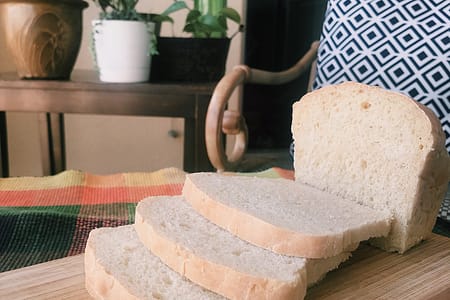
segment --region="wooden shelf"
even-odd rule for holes
[[[90,71],[77,70],[73,72],[71,80],[20,80],[15,73],[6,73],[0,74],[0,112],[10,111],[52,113],[60,115],[66,113],[108,115],[177,117],[185,119],[184,156],[184,171],[199,171],[212,170],[207,156],[204,138],[204,130],[206,113],[215,83],[195,84],[169,84],[137,83],[129,84],[105,83],[99,81],[96,72]],[[52,140],[49,146],[50,152],[48,161],[44,161],[44,165],[52,165],[62,166],[61,169],[55,169],[52,173],[61,172],[65,165],[64,153],[58,155],[64,147],[64,141]],[[50,132],[57,136],[64,136],[58,132],[62,130],[60,118],[49,118]],[[0,172],[7,176],[7,141],[3,140],[1,148],[3,167]],[[6,121],[0,133],[4,136],[6,132]]]

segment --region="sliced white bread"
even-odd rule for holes
[[[294,104],[292,129],[295,145],[294,164],[296,181],[314,186],[322,190],[377,209],[390,209],[394,217],[391,232],[388,237],[373,240],[373,244],[389,251],[397,251],[402,253],[429,235],[435,222],[439,207],[447,187],[450,170],[449,156],[444,144],[445,137],[439,121],[431,110],[410,98],[401,94],[376,87],[352,82],[348,82],[338,85],[325,87],[305,95],[300,101]]]
[[[190,299],[194,300],[203,299],[224,299],[223,297],[206,290],[184,278],[169,268],[156,257],[140,242],[132,225],[113,228],[101,228],[91,231],[88,240],[85,255],[85,285],[90,295],[96,299]]]
[[[338,256],[323,260],[312,260],[296,257],[283,256],[256,246],[242,240],[225,230],[213,224],[199,214],[180,196],[162,196],[148,198],[141,201],[136,208],[135,228],[142,242],[157,256],[172,269],[196,283],[228,298],[235,299],[302,299],[305,295],[307,286],[316,282],[330,270],[335,268],[350,256],[350,252],[340,253]]]
[[[205,172],[188,174],[182,192],[187,201],[201,214],[214,223],[249,242],[280,254],[311,258],[323,258],[335,256],[347,250],[353,245],[373,237],[387,235],[390,229],[390,214],[357,204],[351,201],[326,193],[315,188],[297,183],[292,180],[254,177]]]

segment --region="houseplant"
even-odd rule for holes
[[[151,55],[156,53],[154,33],[155,24],[146,20],[143,16],[136,11],[136,5],[139,0],[93,0],[101,9],[98,20],[92,22],[93,27],[92,38],[93,44],[91,48],[94,60],[99,72],[100,80],[107,82],[143,82],[148,81],[150,72],[151,60]]]
[[[183,31],[189,35],[189,37],[158,37],[158,47],[159,55],[155,56],[152,67],[151,81],[185,81],[196,82],[217,81],[223,76],[231,38],[238,32],[227,38],[227,19],[240,24],[241,19],[239,13],[234,9],[227,6],[227,0],[194,0],[191,7],[184,1],[175,0],[157,19],[161,21],[173,21],[170,15],[175,12],[182,10],[186,11],[186,16]],[[240,25],[238,33],[242,28]]]

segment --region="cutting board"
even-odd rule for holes
[[[329,273],[320,283],[308,290],[307,299],[431,299],[450,299],[450,238],[433,234],[430,239],[424,242],[402,255],[384,252],[367,245],[361,245],[354,253],[351,259],[346,262],[338,269]],[[84,287],[84,276],[83,255],[78,255],[3,273],[0,273],[0,299],[90,299]]]

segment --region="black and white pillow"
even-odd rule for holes
[[[406,94],[432,109],[439,118],[447,137],[446,146],[450,152],[450,0],[329,0],[323,27],[318,56],[317,75],[313,84],[313,89],[350,80],[379,86]]]

